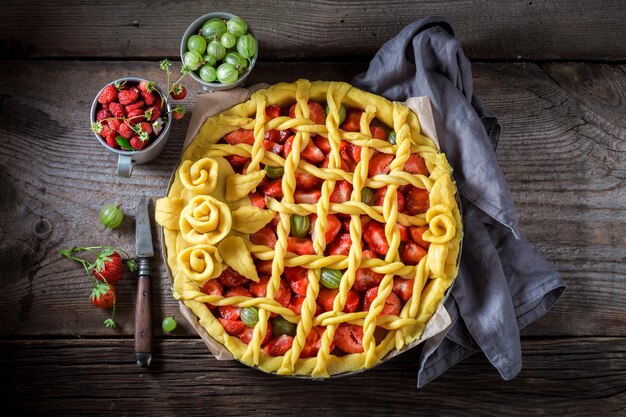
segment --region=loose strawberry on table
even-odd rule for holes
[[[128,257],[127,253],[120,249],[109,246],[93,246],[89,247],[73,247],[69,249],[58,250],[58,252],[65,257],[80,264],[83,268],[88,278],[92,283],[94,288],[89,299],[93,305],[100,308],[114,308],[110,317],[104,321],[105,326],[111,328],[115,328],[116,324],[114,320],[115,313],[116,295],[113,283],[119,281],[123,276],[123,262],[118,252],[124,253],[127,257],[125,263],[129,271],[133,272],[137,270],[137,264],[135,260]],[[95,260],[92,262],[77,255],[82,252],[86,252],[95,255]]]

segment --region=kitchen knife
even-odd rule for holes
[[[150,282],[150,258],[154,255],[147,198],[144,194],[138,202],[136,214],[136,255],[138,259],[138,279],[135,318],[135,352],[137,365],[141,367],[146,367],[150,365],[152,358],[152,328]]]

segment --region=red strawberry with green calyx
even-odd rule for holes
[[[110,308],[114,306],[116,301],[116,295],[114,287],[112,285],[104,283],[99,283],[95,285],[95,286],[91,294],[90,300],[93,305],[99,308],[106,309]]]
[[[122,260],[119,254],[111,249],[105,249],[98,255],[93,272],[95,277],[99,280],[111,284],[117,282],[123,277],[123,269]]]

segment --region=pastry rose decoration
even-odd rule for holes
[[[184,187],[195,194],[200,195],[208,194],[215,189],[218,173],[218,163],[213,159],[204,157],[193,163],[189,160],[185,160],[182,164],[179,170],[179,174],[180,180]]]
[[[232,217],[229,207],[224,203],[210,196],[203,195],[194,197],[190,200],[186,207],[182,210],[179,222],[180,231],[184,239],[191,244],[207,244],[211,245],[215,244],[225,237],[231,229],[232,223]]]
[[[218,277],[222,271],[222,260],[216,247],[204,244],[200,244],[186,249],[179,253],[178,258],[178,270],[200,286],[207,282],[210,279]]]

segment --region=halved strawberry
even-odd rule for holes
[[[326,155],[331,152],[332,148],[328,139],[329,138],[319,135],[315,137],[314,141],[317,147]]]
[[[287,138],[284,144],[283,151],[283,157],[286,158],[287,158],[291,151],[295,137],[296,136],[291,136]]]
[[[287,251],[300,255],[311,255],[316,254],[311,240],[307,238],[299,238],[290,236],[288,239]]]
[[[382,255],[386,255],[389,249],[389,245],[386,238],[384,229],[384,225],[380,223],[375,221],[370,221],[364,229],[363,236],[370,250],[372,250],[377,254]]]
[[[347,155],[356,163],[357,163],[361,161],[361,152],[362,148],[360,146],[352,144],[353,143],[348,143],[346,150]]]
[[[337,347],[346,353],[350,354],[353,353],[360,353],[364,351],[362,344],[363,332],[362,326],[355,325],[346,323],[342,323],[337,327],[334,338],[334,341]]]
[[[284,272],[285,279],[290,282],[297,281],[302,279],[306,279],[308,275],[308,270],[302,267],[285,267]]]
[[[288,335],[283,334],[276,338],[271,338],[265,346],[264,350],[268,355],[273,356],[283,356],[292,346],[293,341],[293,337]]]
[[[269,151],[278,155],[282,155],[283,147],[284,146],[280,144],[267,139],[264,139],[263,144],[264,148]]]
[[[409,228],[411,236],[414,242],[418,244],[422,247],[428,249],[430,245],[430,242],[425,241],[422,236],[425,231],[428,230],[428,226],[413,226]]]
[[[320,186],[323,180],[313,175],[297,173],[295,173],[295,177],[296,185],[298,190],[309,190]]]
[[[250,285],[250,292],[256,297],[265,297],[267,289],[267,285],[270,278],[268,276],[264,276],[259,278],[259,282],[251,282]]]
[[[236,287],[227,289],[224,295],[224,297],[240,297],[238,296],[247,297],[252,297],[252,295],[250,291],[246,288],[242,286],[241,286]]]
[[[414,186],[410,186],[406,194],[406,210],[409,215],[416,215],[421,213],[425,213],[430,207],[429,194],[427,190],[415,187]]]
[[[313,141],[309,141],[306,147],[302,150],[301,154],[301,158],[312,164],[316,164],[324,161],[325,157],[324,153],[315,145]]]
[[[253,192],[248,195],[248,197],[250,200],[252,205],[259,208],[264,209],[266,208],[265,200],[264,196],[259,193],[255,192]]]
[[[342,157],[340,161],[341,163],[340,169],[341,169],[347,172],[352,172],[355,170],[354,169],[350,167],[346,161],[345,161]],[[325,159],[320,166],[322,168],[327,168],[329,164],[329,162],[328,158],[325,158]]]
[[[274,299],[280,304],[284,307],[289,307],[291,299],[291,294],[290,287],[285,280],[281,279],[279,288],[275,295]]]
[[[316,124],[325,124],[325,119],[326,117],[324,108],[318,103],[309,99],[308,104],[310,114],[309,118]],[[289,117],[295,118],[295,109],[298,103],[294,103],[290,108],[289,113]]]
[[[267,246],[274,249],[277,239],[277,237],[274,230],[271,227],[265,226],[255,233],[250,235],[250,240],[253,244],[258,245],[262,245]]]
[[[407,161],[405,162],[404,169],[407,172],[415,174],[421,174],[429,177],[429,173],[425,162],[423,158],[417,154],[411,154]]]
[[[405,302],[412,296],[413,291],[413,287],[414,281],[412,280],[405,279],[398,277],[393,277],[393,292],[401,299]]]
[[[296,190],[294,193],[294,199],[295,203],[302,204],[308,203],[309,204],[316,204],[321,197],[321,190],[317,189],[307,191],[303,190]]]
[[[224,140],[231,145],[235,145],[243,143],[250,145],[254,145],[254,131],[246,129],[239,129],[224,136]]]
[[[317,326],[312,328],[309,334],[306,339],[305,345],[302,349],[300,356],[301,358],[305,358],[312,357],[316,356],[321,346],[322,338],[325,328],[321,326]],[[334,348],[334,342],[332,342],[329,348],[331,352]]]
[[[385,226],[381,223],[376,222],[378,221],[371,221],[365,227],[363,231],[363,237],[369,248],[379,255],[386,255],[389,250],[389,243],[387,243],[387,238],[385,235]]]
[[[401,301],[395,293],[391,292],[385,301],[384,306],[379,315],[398,315],[401,310]],[[364,302],[363,311],[369,311],[371,304],[374,300],[378,294],[378,287],[372,287],[367,291],[365,295]]]
[[[222,318],[218,318],[218,320],[223,327],[227,334],[233,336],[237,336],[241,334],[247,326],[240,320],[229,320]]]
[[[379,139],[385,141],[387,140],[387,136],[385,131],[383,128],[379,127],[372,127],[374,126],[370,127],[370,131],[373,138]]]
[[[355,281],[352,288],[358,291],[365,291],[372,287],[379,285],[382,280],[384,276],[382,274],[374,272],[368,268],[360,268],[356,270]],[[373,252],[368,250],[363,250],[363,258],[368,258],[372,259],[377,257]]]
[[[320,287],[317,302],[319,304],[323,311],[333,311],[333,306],[334,300],[339,292],[339,289],[329,289],[324,287]],[[354,312],[358,310],[360,302],[360,298],[358,293],[352,289],[348,291],[347,296],[346,302],[344,306],[343,313],[349,313]]]
[[[416,243],[411,241],[405,243],[403,250],[402,248],[400,257],[403,263],[410,265],[417,265],[422,258],[427,254],[427,251]]]
[[[273,261],[271,260],[256,260],[255,263],[256,268],[259,275],[265,275],[270,276],[272,273],[272,267]]]
[[[212,279],[208,281],[200,288],[200,291],[208,295],[217,295],[222,296],[223,294],[223,287],[219,280],[215,279]]]
[[[349,233],[342,233],[337,236],[333,241],[328,244],[325,251],[326,255],[343,255],[348,256],[352,242]]]
[[[352,192],[352,185],[348,181],[344,180],[340,180],[335,183],[335,187],[330,196],[330,203],[342,203],[350,200],[350,196]]]
[[[291,298],[291,301],[288,308],[298,315],[301,315],[301,312],[302,304],[305,299],[305,297],[296,295]],[[316,306],[316,310],[313,316],[317,316],[322,313],[322,311],[320,307],[317,303]]]
[[[265,108],[266,117],[269,119],[272,119],[280,116],[281,114],[281,109],[279,106],[275,105],[270,105]]]
[[[327,214],[327,225],[324,233],[327,244],[333,241],[336,236],[341,230],[341,222],[337,216],[333,214]],[[317,218],[317,214],[311,214],[310,218],[311,224],[312,236],[312,240],[316,239],[315,238],[315,225]]]
[[[264,135],[264,139],[267,139],[277,143],[283,144],[290,136],[293,136],[293,133],[291,131],[281,130],[271,129],[273,130],[266,131]]]
[[[224,269],[218,279],[221,284],[227,287],[237,287],[247,283],[248,279],[243,276],[230,267],[226,267],[228,268]]]
[[[236,155],[228,155],[225,157],[227,160],[231,165],[235,171],[240,171],[242,168],[244,166],[250,162],[250,158],[242,156]]]
[[[388,186],[384,186],[377,190],[374,195],[375,201],[375,205],[382,206],[384,205],[384,198],[387,192]],[[405,206],[405,199],[401,191],[398,188],[396,191],[398,212],[404,212]]]
[[[302,296],[306,296],[306,292],[308,287],[309,280],[305,278],[306,279],[302,279],[294,281],[290,281],[289,283],[291,290],[295,295]]]
[[[390,164],[395,156],[391,154],[377,153],[370,159],[368,170],[368,176],[371,177],[377,175],[387,175],[390,171]]]
[[[262,187],[262,191],[266,196],[277,199],[281,199],[283,197],[282,184],[282,179],[279,178],[271,181]]]
[[[248,345],[252,339],[253,335],[254,328],[252,327],[246,326],[242,332],[238,335],[240,340]],[[264,338],[261,343],[261,345],[265,345],[271,338],[272,330],[271,322],[267,322],[267,330]]]
[[[219,310],[221,317],[227,320],[237,320],[240,316],[240,309],[241,308],[233,306],[227,305],[225,306],[221,306],[220,305]]]
[[[356,109],[349,109],[346,113],[346,118],[343,124],[343,130],[349,132],[356,132],[360,131],[360,121],[363,111]]]

